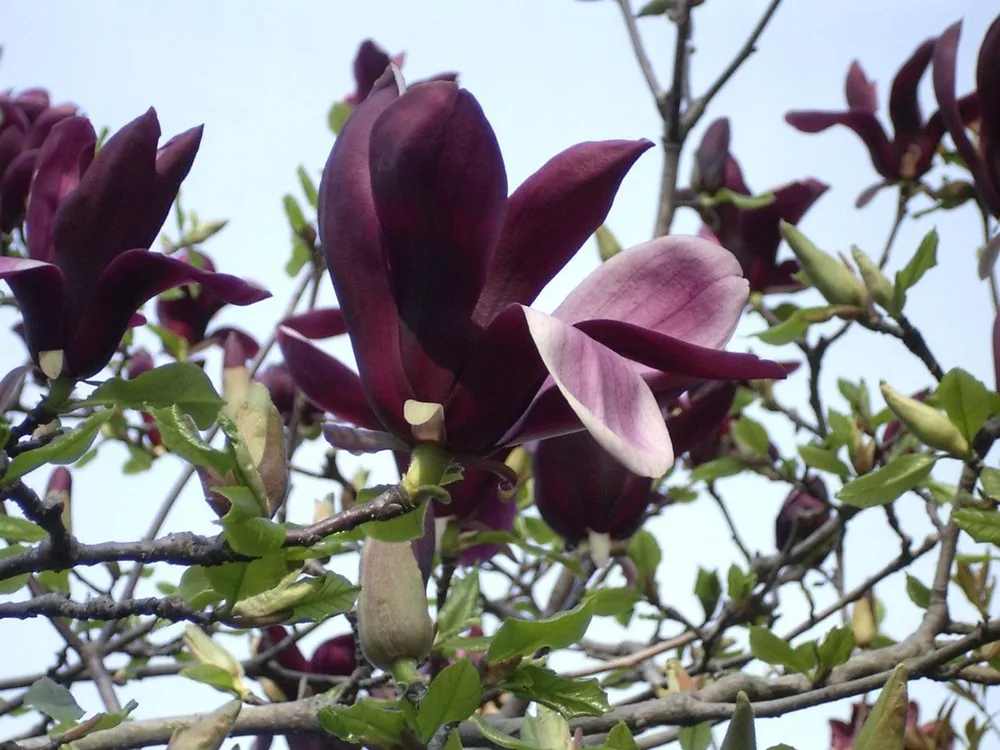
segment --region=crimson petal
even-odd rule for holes
[[[348,329],[342,312],[337,308],[319,308],[286,318],[281,324],[296,331],[310,340],[322,340],[347,333]]]
[[[23,336],[34,359],[43,351],[60,350],[65,347],[64,317],[65,287],[62,274],[56,266],[35,260],[9,257],[0,257],[0,279],[5,280],[12,290],[18,302],[24,323]]]
[[[920,81],[932,59],[936,39],[928,39],[920,45],[914,53],[902,66],[894,79],[889,100],[890,117],[897,137],[901,135],[920,136],[924,125],[918,95],[918,89]]]
[[[796,111],[787,113],[785,119],[788,124],[802,132],[817,133],[836,125],[843,125],[854,131],[862,140],[868,149],[874,166],[879,173],[888,178],[900,179],[899,165],[895,163],[892,145],[885,131],[872,111],[858,108],[842,112]]]

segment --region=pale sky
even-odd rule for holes
[[[206,219],[230,219],[229,227],[205,247],[220,270],[245,275],[270,287],[275,299],[248,309],[230,309],[219,319],[265,336],[293,285],[282,272],[290,247],[280,196],[297,188],[295,168],[303,163],[317,176],[333,141],[325,119],[330,104],[352,90],[351,63],[359,41],[370,36],[391,53],[406,51],[405,75],[411,80],[444,71],[458,71],[461,83],[477,96],[498,135],[512,188],[558,151],[582,140],[660,137],[661,124],[631,52],[616,3],[522,0],[473,3],[388,0],[376,3],[223,1],[118,2],[95,4],[38,1],[0,3],[0,89],[45,85],[56,100],[78,102],[98,126],[119,127],[154,105],[166,136],[204,122],[205,138],[184,192],[184,203]],[[877,256],[891,224],[896,197],[888,190],[860,212],[853,201],[877,177],[859,140],[844,128],[809,137],[782,121],[789,109],[842,109],[845,71],[856,58],[877,83],[883,106],[895,71],[919,43],[964,17],[965,29],[959,59],[959,91],[971,89],[975,55],[993,12],[983,0],[814,0],[784,3],[753,56],[713,104],[690,142],[696,145],[706,124],[719,115],[732,120],[733,148],[751,188],[761,192],[788,180],[815,177],[833,186],[799,226],[822,247],[846,251],[855,243]],[[891,270],[904,264],[925,232],[936,225],[941,236],[938,265],[921,283],[907,310],[946,370],[958,364],[994,386],[989,336],[992,315],[987,288],[975,278],[975,249],[982,239],[977,215],[967,208],[906,225],[898,239]],[[148,474],[122,478],[116,474],[125,450],[108,446],[98,461],[76,474],[74,527],[83,541],[138,539],[180,467],[173,459],[162,460]],[[660,597],[696,617],[700,612],[691,592],[697,566],[727,568],[738,556],[713,505],[674,507],[653,527],[664,547]],[[906,393],[932,382],[924,368],[899,345],[859,331],[833,348],[822,383],[831,407],[845,408],[836,391],[836,377],[865,377],[874,388],[882,377]],[[743,42],[766,4],[763,0],[709,0],[695,12],[694,93],[702,92]],[[608,221],[625,247],[650,238],[661,162],[652,150],[631,170]],[[721,483],[752,548],[771,551],[773,516],[787,488],[744,479]],[[157,679],[119,691],[123,702],[136,697],[138,718],[201,710],[224,702],[224,696],[193,682]],[[850,707],[844,702],[757,724],[760,747],[786,742],[802,750],[827,748],[827,717],[846,717]],[[873,510],[852,523],[847,545],[849,587],[899,551],[879,512]],[[42,670],[61,643],[46,623],[0,623],[4,643],[31,643],[31,649],[8,649],[3,676]],[[192,483],[163,530],[213,533],[210,513]],[[908,633],[918,613],[904,593],[901,575],[877,589],[890,610],[885,629],[891,634]],[[660,18],[639,21],[661,82],[669,81],[673,32]],[[549,310],[598,262],[595,249],[588,245],[544,294],[538,306]],[[6,309],[0,312],[0,371],[20,363],[24,347],[7,332],[16,319]],[[920,541],[928,529],[921,504],[910,496],[897,506],[905,527]],[[298,481],[290,516],[306,521],[323,486]],[[948,695],[942,687],[925,681],[911,684],[911,695],[924,702],[924,719]],[[800,373],[778,391],[784,400],[805,407],[806,377]],[[679,212],[674,231],[692,233],[699,226],[693,215]],[[802,614],[792,598],[778,632],[793,626]],[[100,710],[94,690],[74,690],[87,710]],[[0,719],[0,738],[11,735],[25,720]],[[933,561],[925,558],[912,572],[929,583]],[[755,345],[756,351],[784,359],[794,352]],[[321,631],[325,638],[346,628],[338,617]],[[733,347],[744,348],[755,323],[735,336]],[[778,433],[785,455],[795,455],[788,433]],[[925,111],[934,110],[929,80],[924,81]],[[314,447],[297,459],[304,463],[322,451]],[[940,476],[954,478],[956,467],[944,465]],[[344,357],[349,348],[342,342],[331,349]],[[607,627],[597,634],[612,640],[617,632]],[[32,482],[41,489],[47,476],[40,472]],[[685,180],[691,163],[686,157],[680,173]],[[327,281],[324,302],[334,301]]]

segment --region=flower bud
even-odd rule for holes
[[[866,596],[858,600],[853,607],[851,617],[851,626],[857,645],[862,648],[868,648],[878,634],[878,627],[875,619],[873,602],[873,598],[870,591]]]
[[[357,667],[355,640],[353,634],[349,633],[328,640],[318,646],[311,657],[309,670],[313,673],[334,676],[350,676]]]
[[[129,358],[126,371],[128,380],[132,380],[149,371],[153,370],[155,367],[154,359],[148,351],[144,349],[139,349]]]
[[[285,647],[273,657],[282,668],[297,672],[306,672],[310,671],[307,661],[296,644],[292,644]],[[284,641],[291,633],[282,626],[270,626],[264,630],[259,641],[253,650],[255,655],[259,655],[273,648]],[[273,683],[278,689],[281,695],[269,695],[272,701],[279,701],[294,700],[298,694],[298,680],[279,676],[274,679]]]
[[[786,498],[775,521],[775,542],[779,552],[791,549],[808,538],[826,523],[832,515],[828,500],[828,492],[824,482],[817,476],[808,476],[803,481],[804,489],[794,488]],[[801,563],[810,567],[818,566],[832,550],[832,541],[822,545]]]
[[[809,240],[793,224],[784,221],[780,223],[780,231],[798,259],[802,269],[811,282],[830,304],[854,306],[863,308],[868,306],[868,293],[865,287],[852,271],[841,262],[821,250]]]
[[[389,671],[399,662],[424,660],[429,653],[433,642],[433,624],[428,611],[425,586],[420,569],[409,542],[395,543],[368,538],[363,545],[360,566],[361,589],[357,603],[358,627],[362,649],[368,661],[378,668]]]
[[[232,689],[243,699],[252,693],[243,679],[244,675],[242,664],[218,644],[197,625],[190,624],[185,627],[183,635],[183,641],[194,658],[200,664],[206,664],[216,667],[230,674],[232,678]]]
[[[58,466],[52,471],[46,490],[44,498],[46,502],[58,502],[62,504],[61,518],[63,525],[68,531],[72,530],[71,496],[72,490],[72,477],[69,470],[63,466]]]
[[[874,441],[870,440],[867,441],[859,437],[856,443],[851,449],[850,454],[853,467],[859,476],[869,473],[873,469],[876,452],[876,445]]]
[[[893,286],[870,257],[855,245],[852,249],[852,255],[859,270],[863,280],[874,301],[884,308],[889,309],[894,295]]]
[[[965,459],[971,455],[971,446],[956,425],[942,412],[918,400],[904,396],[893,389],[882,380],[880,388],[889,408],[908,429],[922,442],[933,449],[940,450],[958,458]]]
[[[241,711],[242,702],[237,699],[226,704],[213,713],[185,728],[175,730],[170,739],[166,750],[218,750],[228,735]]]
[[[730,157],[730,124],[728,118],[719,118],[709,125],[696,152],[691,177],[691,187],[695,192],[713,194],[725,186],[727,168]]]

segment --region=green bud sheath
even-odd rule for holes
[[[783,221],[779,224],[781,232],[799,261],[803,271],[812,283],[831,304],[868,307],[868,293],[865,287],[852,271],[839,261],[821,250],[809,240],[790,223]]]
[[[357,604],[358,625],[361,647],[367,659],[375,666],[386,671],[392,671],[394,664],[401,660],[423,661],[429,653],[433,643],[433,624],[428,611],[425,587],[421,573],[409,542],[395,543],[367,538],[362,549],[360,575],[361,589]]]
[[[959,429],[946,415],[935,408],[922,402],[900,394],[883,381],[879,384],[881,391],[890,409],[896,416],[918,439],[931,448],[943,451],[956,458],[967,459],[971,454],[971,446]]]
[[[242,708],[242,701],[235,700],[223,706],[215,712],[186,728],[176,730],[171,737],[168,746],[168,750],[218,750],[231,730]]]
[[[857,265],[863,280],[874,301],[884,308],[889,308],[894,294],[893,286],[882,273],[875,262],[859,248],[853,246],[852,255]]]

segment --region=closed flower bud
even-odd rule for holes
[[[871,471],[874,465],[876,450],[876,445],[874,441],[859,438],[857,444],[851,448],[850,453],[852,464],[856,472],[860,475],[866,474]]]
[[[242,664],[217,643],[197,625],[190,624],[185,627],[183,635],[183,641],[194,658],[199,664],[215,666],[232,676],[232,689],[243,699],[252,693],[243,679],[244,675]]]
[[[714,194],[726,185],[727,168],[730,158],[730,124],[728,118],[719,118],[709,125],[696,152],[691,177],[691,188],[699,193]]]
[[[226,704],[215,712],[185,728],[176,730],[170,738],[167,750],[218,750],[228,735],[241,711],[242,702],[237,699]]]
[[[890,409],[910,432],[930,448],[943,451],[957,458],[965,459],[971,455],[971,448],[968,441],[946,415],[937,409],[912,398],[908,398],[897,392],[883,381],[880,386],[883,395]]]
[[[857,645],[862,648],[868,648],[878,633],[878,627],[875,619],[873,599],[870,593],[857,601],[852,609],[851,620],[851,626]]]
[[[810,476],[803,480],[804,489],[797,488],[790,492],[783,504],[775,522],[775,543],[779,552],[789,550],[807,539],[827,522],[831,516],[827,489],[820,477]],[[819,565],[832,549],[832,541],[822,545],[802,562],[811,567]]]
[[[433,642],[433,624],[428,611],[424,581],[410,542],[392,543],[368,538],[363,545],[360,567],[361,590],[357,603],[358,627],[362,649],[368,661],[379,668],[390,672],[399,662],[422,662],[429,653]]]
[[[535,450],[533,474],[535,479],[535,502],[543,519],[569,544],[576,544],[586,539],[591,543],[592,554],[603,561],[610,552],[610,540],[627,540],[640,526],[652,497],[652,484],[650,480],[630,472],[602,449],[588,433],[581,432],[542,441]]]
[[[50,477],[45,494],[45,502],[50,503],[58,502],[62,505],[61,519],[64,526],[68,531],[72,530],[71,496],[72,492],[72,477],[67,467],[59,466],[54,469]]]
[[[859,270],[863,280],[874,301],[884,308],[889,308],[894,294],[893,286],[870,257],[855,245],[852,249],[852,255]]]
[[[348,633],[328,640],[316,648],[310,660],[310,671],[315,674],[320,674],[332,676],[350,676],[357,667],[355,640],[353,634]]]
[[[835,258],[822,251],[790,223],[782,221],[780,225],[781,232],[798,259],[802,269],[810,281],[830,304],[866,307],[868,303],[868,293],[864,285],[847,266]]]

